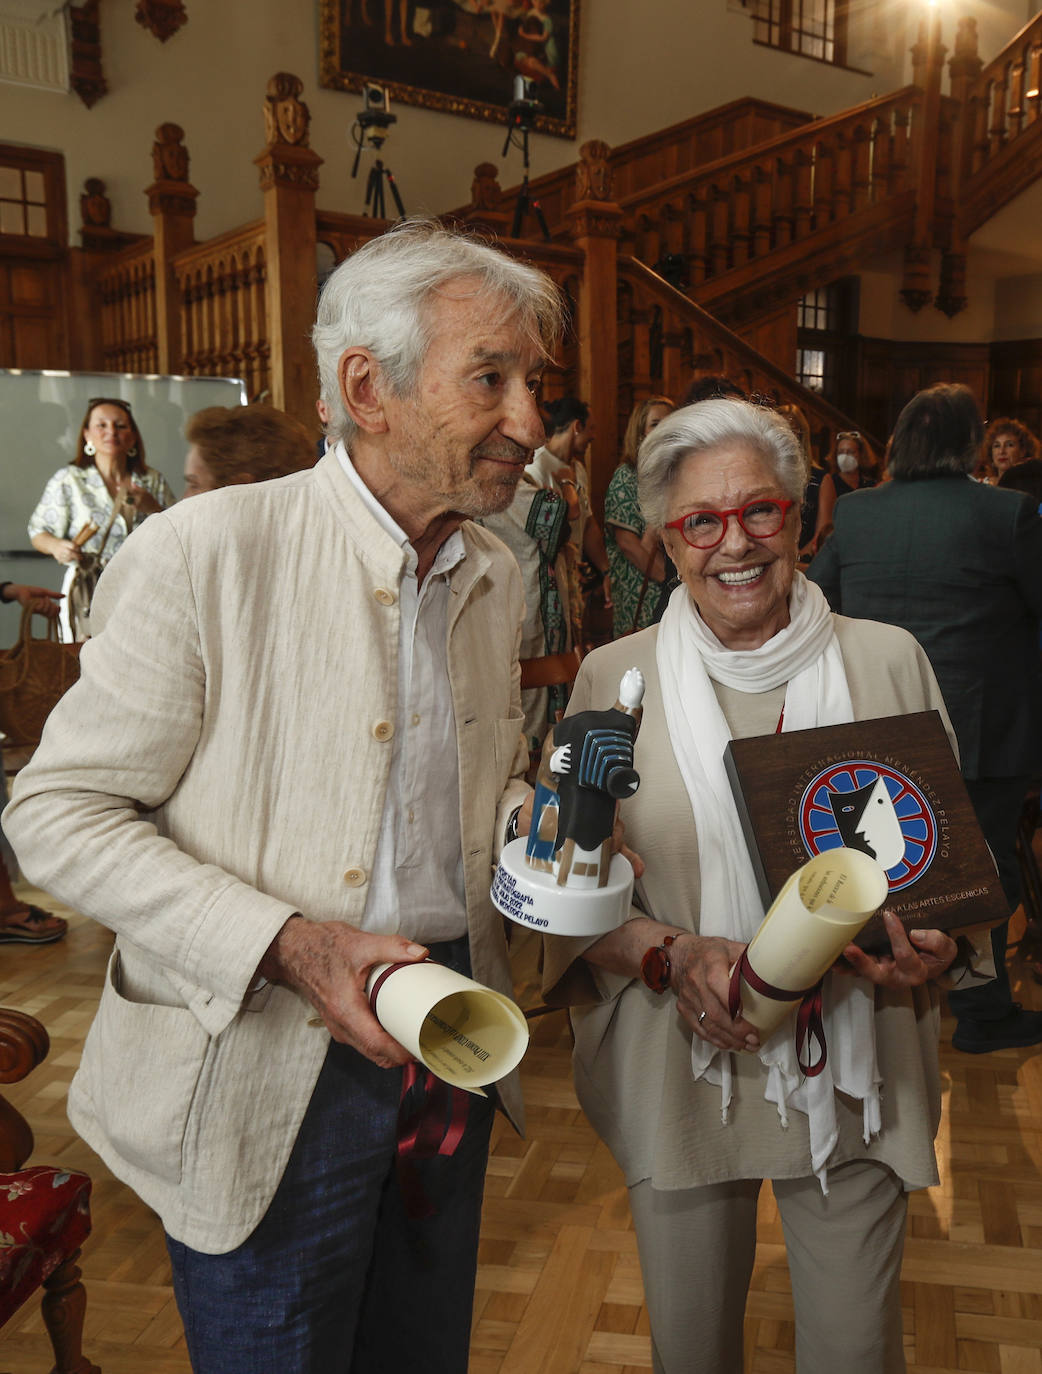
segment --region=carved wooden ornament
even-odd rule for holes
[[[280,144],[309,148],[309,134],[310,114],[307,104],[299,99],[304,84],[296,75],[280,71],[269,80],[265,99],[264,110],[266,144],[270,148]]]
[[[182,0],[137,0],[135,16],[137,22],[147,29],[163,43],[187,23],[187,14]]]

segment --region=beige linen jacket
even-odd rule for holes
[[[69,1119],[110,1168],[158,1212],[171,1235],[202,1252],[221,1253],[241,1244],[264,1214],[282,1174],[328,1045],[327,1032],[308,1026],[312,1007],[284,986],[248,992],[268,943],[291,914],[356,923],[363,915],[389,775],[396,701],[402,551],[369,514],[333,454],[311,471],[274,482],[219,491],[152,517],[128,542],[101,579],[94,604],[98,635],[83,647],[81,679],[53,711],[37,754],[18,779],[4,822],[30,879],[117,932],[101,1002],[69,1095]],[[517,649],[523,602],[516,563],[494,537],[469,521],[462,526],[466,555],[450,575],[448,658],[458,749],[465,888],[474,977],[504,992],[512,991],[503,923],[488,899],[495,838],[525,794]],[[504,1107],[517,1124],[521,1118],[517,1081],[499,1084]]]

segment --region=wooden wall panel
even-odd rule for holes
[[[1007,415],[1020,419],[1037,435],[1042,433],[1042,338],[996,343],[991,346],[991,384],[988,402],[988,415],[992,418]]]
[[[858,365],[858,401],[855,413],[867,430],[881,438],[889,436],[900,411],[919,389],[941,382],[966,384],[976,396],[983,413],[988,403],[990,367],[989,346],[985,343],[945,344],[934,342],[901,342],[866,337],[860,341]]]
[[[33,369],[67,367],[69,359],[63,293],[64,264],[56,260],[0,260],[0,366]]]

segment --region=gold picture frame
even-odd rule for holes
[[[536,131],[572,139],[576,132],[580,0],[387,0],[320,0],[320,86],[358,92],[369,82],[385,87],[392,101],[418,105],[488,122],[509,123],[516,75],[523,75],[530,83],[527,93],[544,107],[531,122]]]

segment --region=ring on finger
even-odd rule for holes
[[[700,1026],[705,1019],[707,1015],[707,1010],[704,1008],[696,1020]]]

